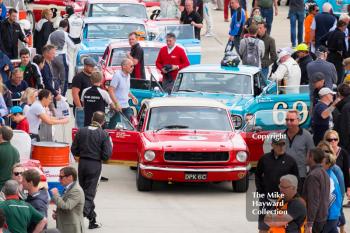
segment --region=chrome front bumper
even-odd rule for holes
[[[140,169],[145,170],[167,171],[174,172],[240,172],[249,171],[251,167],[251,166],[249,163],[248,166],[239,166],[231,168],[180,168],[164,167],[150,166],[142,164],[139,164]]]

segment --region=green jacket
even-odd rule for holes
[[[12,173],[12,169],[13,165],[19,162],[20,162],[20,158],[19,153],[16,148],[11,145],[10,142],[4,142],[0,144],[0,189],[1,191],[2,187],[6,181],[11,179]]]

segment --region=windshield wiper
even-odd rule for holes
[[[131,17],[128,15],[122,14],[118,14],[117,17]]]
[[[162,127],[158,129],[154,130],[154,132],[157,132],[164,129],[178,129],[176,128],[181,129],[189,128],[189,126],[181,125],[168,125],[163,127]]]
[[[189,89],[179,89],[178,92],[182,91],[185,92],[199,92],[197,90]]]

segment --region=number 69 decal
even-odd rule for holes
[[[285,120],[288,109],[289,111],[288,104],[284,102],[278,102],[274,105],[273,110],[273,120],[274,124],[278,125],[282,125],[285,124]],[[308,110],[307,105],[305,102],[301,101],[297,101],[295,102],[294,102],[292,107],[291,109],[297,110],[300,114],[300,124],[301,124],[305,123],[308,118],[309,113]]]

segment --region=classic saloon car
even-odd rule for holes
[[[245,140],[249,149],[250,163],[254,167],[262,154],[267,152],[271,149],[268,135],[274,132],[285,130],[285,120],[286,112],[291,109],[297,109],[300,113],[300,127],[308,128],[310,124],[309,108],[310,104],[308,86],[286,87],[279,86],[276,82],[268,81],[265,83],[258,68],[249,66],[228,67],[217,65],[197,65],[190,66],[180,71],[174,85],[171,95],[176,96],[181,96],[207,98],[214,99],[221,102],[227,106],[231,113],[231,117],[235,128],[241,130],[241,134]]]
[[[246,144],[242,137],[235,131],[231,121],[229,112],[226,106],[216,101],[207,99],[176,97],[167,97],[165,98],[156,98],[145,102],[142,106],[137,118],[138,123],[133,126],[125,119],[116,125],[116,130],[109,130],[114,146],[112,156],[108,163],[119,162],[133,162],[137,164],[136,184],[139,191],[151,191],[153,181],[180,182],[211,182],[230,181],[235,192],[245,192],[248,187],[248,178],[247,174],[249,170],[248,153]]]
[[[128,38],[129,33],[134,31],[147,38],[147,32],[146,27],[143,21],[139,19],[133,18],[109,17],[92,17],[84,19],[83,36],[81,45],[81,49],[78,51],[77,56],[76,65],[77,63],[76,71],[81,70],[83,65],[83,61],[87,56],[92,57],[96,62],[100,61],[108,44],[113,40],[124,40]]]
[[[144,4],[139,2],[135,0],[88,0],[85,6],[84,13],[83,13],[85,17],[107,17],[111,16],[120,17],[129,17],[143,19],[148,19],[146,8]]]
[[[284,127],[284,118],[283,111],[290,109],[296,109],[300,111],[302,120],[301,126],[307,128],[310,123],[310,118],[308,110],[310,105],[308,86],[286,87],[278,86],[276,82],[264,81],[259,68],[250,66],[239,65],[238,67],[231,67],[216,65],[194,65],[181,70],[178,75],[173,88],[171,95],[180,96],[201,97],[206,98],[215,99],[223,103],[230,109],[232,118],[236,129],[241,129],[244,124],[244,119],[247,114],[253,114],[259,111],[270,110],[275,110],[274,119],[274,124],[266,126],[260,125],[267,130],[277,130]]]
[[[131,79],[131,90],[134,96],[138,99],[139,103],[137,106],[133,106],[134,111],[136,116],[138,110],[139,110],[143,100],[163,96],[164,94],[160,85],[158,81],[162,81],[162,75],[160,71],[156,68],[155,63],[157,57],[160,49],[164,44],[159,42],[145,41],[139,41],[140,44],[144,51],[144,62],[146,79]],[[108,87],[113,76],[116,71],[117,70],[121,69],[120,65],[122,61],[126,56],[127,52],[130,51],[130,44],[126,41],[120,41],[118,42],[113,42],[108,45],[105,51],[101,61],[101,67],[103,75],[103,85],[106,89]]]

